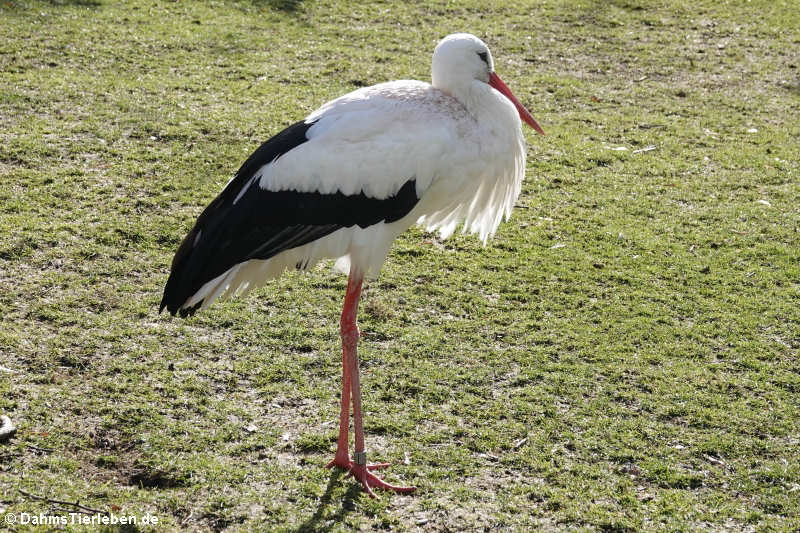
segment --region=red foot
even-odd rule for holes
[[[361,482],[364,489],[372,499],[376,497],[371,487],[376,487],[385,490],[390,490],[402,493],[409,493],[415,491],[417,488],[412,486],[408,487],[395,486],[385,482],[380,478],[370,472],[374,470],[389,467],[391,463],[378,463],[363,465],[356,465],[349,458],[345,459],[337,456],[334,460],[327,464],[325,468],[330,468],[336,466],[349,471],[348,476],[352,476],[356,479]]]

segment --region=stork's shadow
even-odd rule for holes
[[[331,469],[328,483],[325,491],[314,514],[307,520],[297,527],[295,531],[299,533],[314,532],[326,532],[331,531],[343,522],[348,513],[356,509],[355,501],[361,492],[361,488],[360,484],[352,483],[342,499],[341,504],[338,508],[335,513],[325,513],[331,503],[333,490],[342,480],[344,472],[336,467]]]

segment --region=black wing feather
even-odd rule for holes
[[[257,180],[252,181],[245,192],[241,190],[258,170],[278,157],[307,141],[306,133],[312,124],[298,122],[284,130],[263,144],[246,160],[233,179],[220,194],[203,212],[176,252],[160,306],[161,312],[165,307],[173,315],[179,312],[183,316],[193,314],[203,302],[188,309],[180,309],[183,304],[206,283],[238,264],[254,259],[268,259],[283,251],[303,245],[330,234],[341,228],[357,225],[364,228],[382,221],[393,222],[407,215],[418,201],[414,179],[407,181],[395,195],[385,199],[368,198],[363,192],[353,195],[338,193],[325,194],[317,192],[273,191],[261,189]]]

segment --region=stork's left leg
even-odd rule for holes
[[[344,306],[341,318],[341,331],[343,355],[343,381],[342,402],[340,416],[340,429],[336,456],[328,467],[335,465],[347,469],[354,478],[358,479],[371,497],[376,497],[371,487],[378,487],[399,492],[412,492],[416,487],[398,487],[385,482],[370,472],[374,469],[387,467],[390,463],[367,464],[364,437],[357,350],[359,331],[357,324],[357,312],[363,279],[361,275],[351,273],[348,282]],[[353,461],[349,460],[347,452],[349,421],[349,407],[348,396],[352,396],[355,442]]]
[[[351,367],[353,410],[355,441],[353,460],[350,470],[350,474],[361,482],[364,488],[371,497],[376,497],[371,487],[377,487],[398,492],[412,492],[417,488],[412,486],[406,487],[396,486],[385,482],[369,471],[374,469],[388,467],[390,463],[367,464],[363,426],[357,351],[354,345],[350,362]]]
[[[339,433],[337,441],[337,450],[334,459],[325,466],[330,469],[334,465],[348,470],[351,462],[348,454],[349,439],[350,409],[351,387],[351,376],[349,360],[343,349],[342,362],[342,386],[340,416]]]

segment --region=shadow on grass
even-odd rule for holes
[[[46,2],[55,7],[67,6],[90,7],[96,8],[101,6],[101,2],[98,0],[50,0]]]
[[[355,509],[355,499],[360,495],[361,489],[361,485],[353,483],[345,494],[339,507],[335,513],[328,514],[326,511],[331,503],[332,493],[335,486],[342,481],[343,472],[337,468],[333,468],[331,472],[326,490],[322,497],[316,510],[312,516],[307,520],[298,526],[296,530],[299,533],[314,532],[325,532],[330,531],[342,524],[347,514]]]
[[[253,6],[272,9],[289,13],[296,12],[301,6],[304,0],[252,0]]]
[[[8,1],[0,2],[0,8],[2,8],[24,12],[35,8],[39,10],[51,8],[72,7],[97,8],[103,7],[101,0],[49,0],[42,2],[33,4],[12,0]]]

